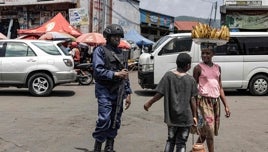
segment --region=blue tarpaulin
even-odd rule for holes
[[[124,39],[132,41],[138,45],[139,47],[146,46],[154,44],[154,42],[146,38],[141,35],[135,30],[131,30],[124,35]]]

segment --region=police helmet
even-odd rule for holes
[[[106,38],[110,37],[112,35],[118,35],[122,38],[124,38],[124,33],[123,29],[120,25],[116,24],[112,24],[108,26],[107,26],[103,32],[103,36]]]

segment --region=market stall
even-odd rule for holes
[[[39,27],[31,29],[19,29],[18,32],[19,35],[38,35],[40,36],[46,33],[47,32],[60,32],[69,34],[75,37],[77,37],[81,35],[82,33],[69,24],[69,23],[64,17],[61,13],[58,13],[57,15]]]

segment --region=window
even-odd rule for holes
[[[175,38],[173,39],[165,45],[159,53],[159,55],[168,54],[172,54],[176,53],[176,54],[180,52],[185,52],[185,51],[189,52],[191,50],[192,40],[191,38]]]
[[[3,57],[5,54],[5,46],[3,42],[0,42],[0,57]]]
[[[238,44],[240,44],[237,38],[230,38],[229,42],[226,44],[221,46],[217,46],[215,50],[215,55],[221,56],[222,55],[242,55],[244,54],[242,50],[240,45]]]
[[[268,55],[268,37],[238,37],[234,38],[233,36],[226,45],[218,46],[215,51],[215,55]]]
[[[66,48],[62,45],[64,44],[59,43],[58,46],[62,51],[65,55],[70,55]]]
[[[34,45],[38,47],[38,48],[42,50],[48,54],[53,55],[61,55],[61,54],[57,48],[53,43],[36,42],[33,42]]]
[[[163,37],[156,42],[152,47],[152,50],[155,50],[156,49],[164,42],[170,37],[167,36],[165,36]]]
[[[11,42],[7,42],[6,45],[5,53],[5,57],[20,57],[31,56],[35,56],[35,54],[31,48],[29,47],[24,43]]]
[[[245,47],[245,50],[248,55],[268,55],[268,38],[266,37],[248,37],[250,38],[245,38],[243,39]]]

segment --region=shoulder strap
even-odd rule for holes
[[[101,46],[103,49],[105,54],[109,54],[113,56],[120,65],[120,68],[125,68],[124,63],[121,59],[120,61],[120,59],[116,54],[115,52],[111,51],[107,48],[105,46]]]
[[[111,55],[112,50],[111,52],[109,49],[104,46],[100,46],[104,51],[105,55],[107,55],[107,56]]]
[[[121,68],[125,68],[124,65],[123,61],[120,60],[117,55],[113,52],[112,53],[113,57],[120,63]]]

